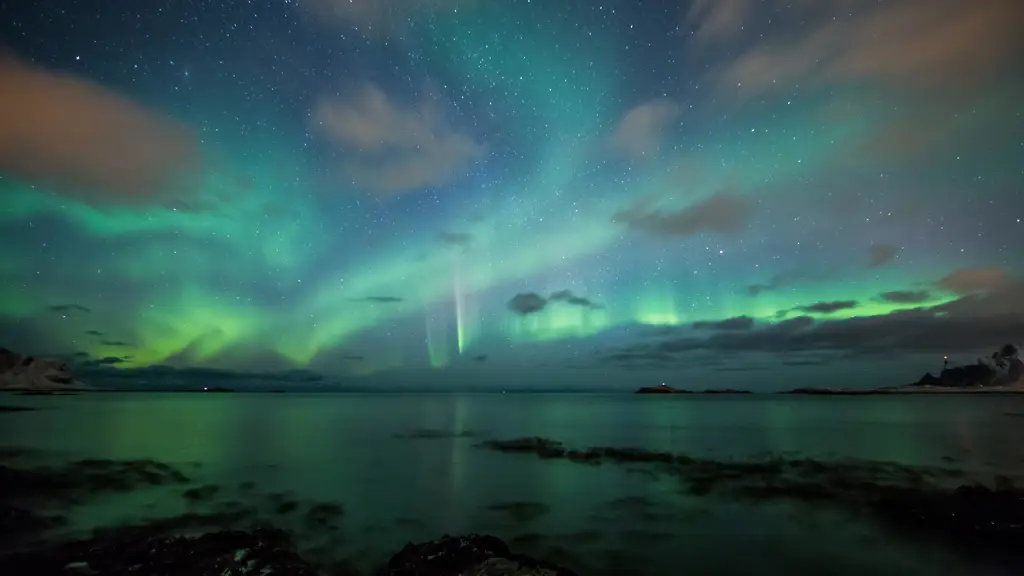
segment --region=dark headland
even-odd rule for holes
[[[845,396],[923,394],[1015,394],[1024,393],[1024,364],[1019,356],[1019,347],[1007,343],[988,357],[978,359],[976,363],[950,366],[947,358],[938,377],[926,372],[918,381],[912,384],[865,388],[802,387],[780,392],[781,394],[804,395],[841,395]],[[729,389],[710,389],[698,391],[680,389],[664,384],[657,386],[646,386],[637,390],[636,394],[744,394],[748,391]]]

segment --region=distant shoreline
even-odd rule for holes
[[[320,394],[430,395],[464,394],[487,395],[611,395],[692,396],[754,396],[758,397],[786,395],[795,396],[849,396],[982,395],[1015,395],[1024,394],[1024,387],[967,388],[909,387],[903,388],[857,389],[801,388],[787,390],[761,391],[724,389],[686,390],[679,389],[669,392],[648,392],[616,390],[435,390],[404,390],[332,389],[313,390],[249,389],[215,390],[141,388],[129,389],[101,389],[58,391],[0,389],[0,395],[23,396],[76,396],[101,393],[110,394],[132,393],[181,394],[208,394],[220,396],[225,394],[289,395]]]
[[[801,387],[793,389],[773,392],[754,392],[745,390],[723,389],[689,390],[663,385],[642,387],[635,391],[634,394],[659,396],[690,395],[738,395],[742,394],[771,395],[839,396],[898,395],[1007,395],[1024,394],[1024,384],[1016,384],[1009,386],[975,387],[959,387],[920,385],[858,389],[846,388]]]

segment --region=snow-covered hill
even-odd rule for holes
[[[76,380],[67,364],[58,359],[38,358],[19,354],[0,347],[0,390],[58,391],[63,390],[78,390],[89,389],[84,383]]]

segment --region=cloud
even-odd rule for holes
[[[81,367],[88,369],[89,368],[94,368],[108,366],[113,366],[127,362],[126,358],[121,357],[107,356],[109,357],[96,358],[85,361],[81,363]]]
[[[534,292],[520,293],[515,295],[507,304],[508,309],[520,315],[524,316],[540,312],[552,303],[559,303],[591,309],[602,309],[603,305],[594,302],[587,298],[575,295],[571,290],[561,290],[553,293],[546,298]]]
[[[997,267],[987,268],[968,268],[957,270],[942,278],[935,284],[940,288],[961,295],[988,291],[1004,285],[1010,280],[1006,269]]]
[[[856,308],[859,304],[855,301],[832,301],[830,302],[820,302],[806,306],[797,307],[796,309],[808,313],[829,314],[844,310]]]
[[[381,295],[377,296],[370,296],[363,298],[358,299],[355,301],[374,303],[389,304],[405,302],[405,299],[400,297]]]
[[[694,0],[686,14],[685,23],[695,27],[692,33],[692,39],[701,44],[716,44],[737,38],[743,31],[745,22],[754,10],[753,2],[749,0]]]
[[[931,294],[927,291],[889,291],[879,295],[880,299],[887,302],[902,304],[908,304],[923,303],[931,298]]]
[[[344,360],[351,361],[363,361],[365,360],[365,356],[361,355],[356,355],[351,354],[347,355],[343,355],[341,358]]]
[[[131,385],[168,388],[175,387],[195,388],[214,382],[275,383],[308,384],[325,382],[325,377],[321,374],[307,370],[298,369],[279,371],[251,372],[202,367],[177,367],[165,365],[158,365],[136,368],[115,368],[114,364],[120,364],[125,358],[110,357],[90,360],[78,364],[75,370],[87,382],[97,381],[108,384],[119,382]]]
[[[790,270],[773,275],[767,283],[749,285],[746,290],[750,296],[755,297],[765,292],[772,292],[798,284],[823,281],[832,275],[832,271],[810,270]]]
[[[630,229],[643,231],[655,236],[687,236],[706,232],[710,233],[731,234],[741,231],[750,219],[752,212],[752,204],[747,198],[727,193],[719,193],[681,210],[667,212],[647,209],[642,203],[616,213],[612,218],[613,222],[627,225]]]
[[[561,290],[551,294],[548,299],[551,302],[563,302],[572,305],[593,309],[599,309],[604,307],[599,304],[596,304],[587,298],[574,295],[570,290]]]
[[[481,354],[474,357],[473,360],[477,362],[484,362],[488,360],[488,355],[484,354]]]
[[[1018,29],[1023,13],[1019,0],[898,0],[882,3],[848,0],[839,3],[799,2],[794,5],[790,0],[748,1],[745,7],[740,0],[732,0],[698,12],[698,30],[717,30],[722,39],[738,19],[755,10],[771,12],[777,33],[764,35],[755,45],[737,51],[737,55],[718,75],[718,83],[724,89],[755,97],[769,91],[789,92],[793,87],[843,83],[852,85],[873,80],[891,86],[929,89],[950,85],[950,79],[955,77],[957,85],[973,85],[996,76],[1002,64],[1012,60],[1021,41]]]
[[[992,120],[1015,112],[1015,102],[998,102],[991,87],[1009,79],[1002,71],[1016,63],[1016,55],[1024,51],[1024,37],[1018,31],[1024,18],[1024,5],[1017,0],[891,0],[876,2],[869,0],[737,0],[721,1],[701,0],[694,4],[685,24],[694,30],[694,46],[717,50],[723,64],[711,69],[704,82],[717,86],[716,102],[735,97],[742,101],[762,100],[773,95],[788,99],[796,92],[827,91],[839,102],[847,102],[854,93],[857,105],[879,120],[836,148],[835,162],[859,169],[865,161],[889,163],[932,160],[939,151],[950,154],[968,138],[1004,138],[1005,122]],[[908,101],[908,105],[891,106],[892,96]],[[746,29],[746,34],[736,34],[736,29]]]
[[[752,330],[755,324],[753,318],[746,316],[740,316],[717,321],[699,321],[692,324],[693,329],[704,330],[729,331],[743,331]]]
[[[869,247],[868,262],[868,267],[879,267],[888,263],[895,259],[899,251],[898,247],[887,244],[875,244]]]
[[[393,100],[379,88],[368,84],[349,98],[323,98],[317,104],[312,115],[313,127],[339,146],[353,159],[344,164],[345,171],[355,184],[385,197],[418,189],[440,187],[450,182],[485,154],[485,147],[468,135],[458,132],[448,124],[435,102],[428,98],[413,106],[405,106]]]
[[[1008,342],[1019,342],[1024,325],[1024,283],[1012,280],[984,293],[966,295],[954,301],[931,307],[897,311],[886,315],[864,316],[818,322],[808,316],[800,316],[750,331],[719,332],[704,338],[695,337],[688,333],[657,342],[636,344],[614,352],[619,355],[667,354],[675,361],[679,361],[680,354],[757,352],[764,353],[821,353],[851,355],[887,355],[895,357],[901,354],[920,353],[967,353],[994,349]]]
[[[524,316],[536,313],[541,311],[547,306],[547,300],[538,294],[533,292],[527,293],[520,293],[511,298],[507,304],[508,309],[517,314]]]
[[[826,359],[793,359],[791,360],[783,360],[782,364],[786,366],[802,367],[809,366],[821,366],[828,363]]]
[[[101,337],[105,335],[103,332],[96,330],[87,330],[86,329],[85,334],[92,336]]]
[[[618,123],[615,128],[611,138],[613,146],[618,150],[629,156],[641,156],[653,153],[659,149],[665,129],[669,124],[679,116],[679,107],[673,100],[666,98],[660,98],[637,106],[628,111]]]
[[[474,238],[472,234],[460,232],[445,232],[443,231],[438,234],[438,241],[449,247],[456,247],[466,249],[472,244]]]
[[[199,168],[198,137],[189,128],[87,80],[62,73],[51,72],[0,53],[0,171],[25,180],[51,185],[58,193],[90,202],[106,202],[127,204],[152,202],[182,191],[183,178]]]
[[[455,10],[472,6],[476,0],[312,0],[311,5],[317,15],[329,21],[343,23],[357,28],[368,36],[383,36],[402,35],[416,17],[440,10]]]
[[[133,347],[133,345],[127,342],[115,340],[105,340],[101,341],[101,345],[105,346],[114,347]]]
[[[53,305],[48,307],[47,309],[52,312],[65,314],[63,313],[77,312],[88,313],[92,312],[91,308],[82,305],[74,304],[64,304],[62,305]]]

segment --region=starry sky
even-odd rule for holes
[[[0,344],[17,351],[72,357],[84,373],[107,378],[152,378],[156,374],[248,375],[356,386],[610,388],[668,382],[682,387],[898,384],[940,367],[943,354],[967,363],[1005,343],[1024,341],[1024,116],[1024,8],[1018,0],[505,0],[320,0],[136,2],[7,2],[0,11]]]

